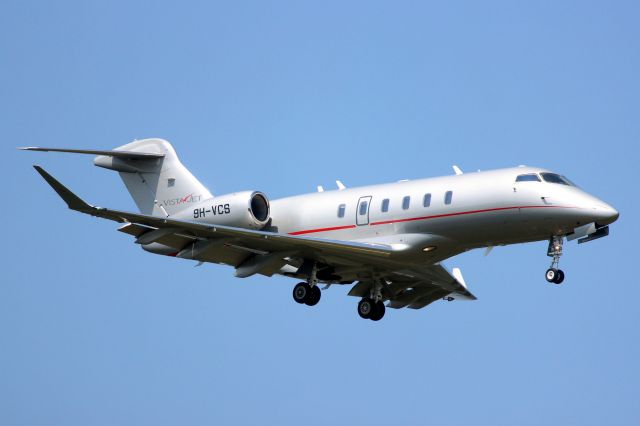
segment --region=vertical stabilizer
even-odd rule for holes
[[[174,149],[170,143],[162,139],[152,138],[137,141],[115,148],[114,152],[123,151],[129,153],[145,153],[149,157],[130,155],[98,155],[93,162],[97,166],[118,171],[127,188],[140,211],[145,214],[160,216],[172,215],[196,203],[212,197],[208,189],[199,181],[190,172],[180,161]],[[148,154],[158,154],[158,156],[152,156]]]

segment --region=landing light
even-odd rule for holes
[[[430,252],[436,250],[436,247],[434,246],[427,246],[422,249],[423,252]]]

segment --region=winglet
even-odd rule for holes
[[[460,268],[453,268],[452,270],[452,274],[456,281],[466,289],[467,289],[467,286],[462,275]]]
[[[57,193],[66,203],[70,209],[78,211],[85,212],[93,209],[93,207],[80,198],[63,185],[38,165],[33,165],[34,168]]]

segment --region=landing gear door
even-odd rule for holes
[[[356,223],[358,226],[365,225],[369,224],[369,212],[372,196],[364,196],[359,199],[356,212]]]

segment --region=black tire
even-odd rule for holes
[[[554,268],[549,268],[546,272],[546,273],[545,277],[548,282],[553,283],[554,283],[558,276],[558,270]]]
[[[293,292],[293,298],[297,303],[304,304],[311,293],[311,289],[309,285],[305,282],[300,282],[294,287]]]
[[[320,288],[316,285],[316,286],[311,287],[307,297],[304,303],[309,306],[313,306],[315,305],[320,301],[321,297],[321,292]]]
[[[371,299],[365,296],[358,304],[358,313],[361,318],[365,319],[369,319],[375,310],[375,302]]]
[[[378,321],[384,317],[386,309],[384,303],[381,301],[379,301],[375,303],[375,308],[371,315],[369,319],[373,320],[374,321]]]
[[[561,270],[557,270],[557,274],[555,280],[552,282],[556,284],[561,284],[564,280],[565,276],[564,272]]]

